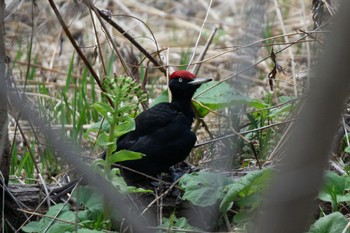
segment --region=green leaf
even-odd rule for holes
[[[85,228],[83,229],[78,229],[78,231],[76,232],[81,233],[103,233],[107,231],[105,231],[93,230]]]
[[[279,99],[280,103],[285,103],[292,100],[293,100],[297,98],[294,96],[280,96]]]
[[[196,173],[193,173],[182,176],[179,183],[181,187],[185,190],[185,192],[182,198],[183,200],[187,200],[195,205],[202,206],[210,206],[214,204],[222,198],[224,185],[225,186],[232,183],[233,181],[225,176],[219,174],[206,172],[200,172]]]
[[[169,102],[168,91],[169,90],[166,90],[162,92],[150,105],[150,107],[152,107],[156,105],[157,104],[165,102],[165,103]]]
[[[99,131],[100,129],[104,132],[109,132],[110,124],[105,120],[104,119],[103,124],[102,121],[100,121],[93,123],[87,131],[87,133],[94,131],[95,132]],[[102,123],[102,125],[100,124]]]
[[[103,212],[103,199],[100,193],[97,192],[94,188],[87,186],[82,186],[72,194],[72,197],[81,205],[85,207],[84,210],[79,211],[79,215],[78,216],[80,221],[90,220],[97,219]]]
[[[75,228],[75,225],[73,224],[67,223],[65,222],[55,221],[51,226],[47,232],[50,233],[55,233],[70,232],[74,232]],[[74,222],[76,218],[76,216],[74,212],[70,211],[66,211],[64,212],[58,216],[58,219],[69,222]]]
[[[97,102],[93,104],[92,103],[92,107],[104,117],[107,118],[107,116],[108,112],[112,113],[113,111],[112,107],[109,104],[101,102]]]
[[[338,203],[345,202],[349,202],[350,200],[350,193],[347,193],[343,195],[337,195],[337,199]]]
[[[174,215],[171,215],[169,219],[167,218],[163,218],[161,227],[169,229],[170,230],[166,232],[179,233],[183,233],[184,231],[182,230],[187,230],[191,232],[192,231],[199,232],[203,231],[198,228],[194,227],[190,225],[185,217],[178,218]],[[173,230],[175,229],[179,229],[179,231]],[[157,231],[157,233],[161,232],[159,231]]]
[[[251,100],[249,97],[241,95],[235,94],[235,90],[227,83],[220,83],[217,81],[211,81],[211,82],[203,84],[198,88],[194,96],[201,94],[195,98],[200,104],[194,102],[194,105],[200,117],[204,117],[206,115],[211,111],[213,111],[225,108],[229,106],[233,106],[239,104],[245,104],[250,102]],[[204,107],[200,106],[203,105]]]
[[[143,154],[139,152],[135,152],[127,150],[122,150],[115,152],[110,156],[107,158],[107,162],[111,164],[124,161],[131,160],[141,159],[143,156]]]
[[[289,113],[291,110],[293,106],[291,105],[293,104],[288,104],[284,106],[276,109],[271,110],[268,116],[269,117],[273,118],[278,116],[284,113]]]
[[[44,230],[43,225],[36,221],[32,221],[34,222],[30,222],[27,224],[22,228],[22,231],[27,232],[42,232]]]
[[[116,187],[120,192],[121,193],[127,193],[128,191],[128,187],[123,177],[119,175],[116,175],[120,173],[119,169],[114,168],[110,170],[110,175],[107,175],[107,177],[114,187]]]
[[[350,147],[349,146],[344,149],[344,150],[346,153],[350,153]]]
[[[53,206],[49,208],[49,211],[45,214],[46,215],[37,222],[32,222],[23,227],[22,230],[26,232],[43,232],[50,224],[50,229],[46,232],[50,233],[54,233],[67,232],[74,231],[75,226],[73,224],[57,221],[51,218],[45,217],[46,216],[54,217],[66,221],[70,222],[74,222],[75,220],[75,216],[74,212],[70,211],[69,210],[69,206],[62,203]]]
[[[135,123],[134,119],[128,116],[126,116],[125,119],[125,121],[121,122],[115,127],[114,136],[117,137],[121,136],[135,129]]]
[[[319,219],[312,225],[307,233],[336,233],[343,232],[348,222],[348,220],[339,212],[335,212],[331,214],[330,214]],[[346,232],[346,233],[350,232],[349,228]]]
[[[323,201],[330,202],[334,205],[336,205],[342,202],[346,202],[350,201],[350,195],[348,192],[350,189],[350,178],[348,175],[344,175],[340,176],[334,172],[327,172],[325,175],[325,179],[323,188],[319,194],[319,198]],[[334,208],[337,206],[333,206]]]
[[[262,191],[263,187],[265,187],[266,183],[266,181],[270,175],[270,170],[265,169],[267,170],[262,170],[251,172],[244,176],[234,183],[226,186],[224,190],[224,196],[220,204],[220,210],[221,212],[225,212],[229,210],[232,204],[232,202],[237,200],[240,198],[249,196],[257,193]]]
[[[255,99],[249,102],[249,104],[250,106],[255,108],[258,109],[262,109],[267,108],[272,106],[266,103],[262,100]]]
[[[91,167],[95,170],[99,170],[96,168],[103,167],[104,167],[106,163],[107,162],[103,159],[101,158],[97,158],[99,159],[96,159],[92,162]]]
[[[127,192],[130,193],[153,193],[153,191],[151,190],[147,190],[142,188],[138,188],[133,186],[127,186]]]
[[[107,146],[115,144],[115,141],[109,141],[109,135],[105,133],[101,133],[98,137],[96,141],[97,145],[101,146],[102,147],[107,147]]]

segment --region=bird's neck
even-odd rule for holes
[[[190,98],[190,100],[186,99],[173,99],[171,103],[178,109],[192,122],[195,115],[194,116],[194,112],[192,108],[192,102]]]

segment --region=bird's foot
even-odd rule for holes
[[[176,164],[169,168],[169,172],[171,179],[171,181],[172,183],[176,181],[184,175],[184,174],[189,173],[190,173],[196,170],[196,168],[192,165],[186,162],[181,162],[177,164]]]

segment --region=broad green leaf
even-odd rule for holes
[[[93,169],[96,170],[97,170],[97,168],[105,166],[106,162],[104,159],[100,158],[99,158],[97,159],[96,159],[92,162],[91,167],[95,168]]]
[[[134,119],[130,117],[126,117],[125,121],[121,122],[115,127],[115,131],[114,136],[117,137],[121,136],[135,129],[135,123]]]
[[[350,153],[350,146],[349,146],[344,149],[344,150],[346,153]]]
[[[105,233],[106,231],[93,230],[85,228],[83,229],[78,229],[78,231],[76,232],[81,233]]]
[[[273,118],[278,116],[284,113],[289,113],[291,110],[293,106],[291,105],[293,104],[288,104],[284,106],[276,109],[271,110],[268,116],[269,117]]]
[[[78,202],[84,204],[84,206],[88,208],[89,209],[102,209],[102,205],[103,199],[101,195],[93,188],[89,186],[80,186],[78,190],[73,193],[72,196]]]
[[[345,232],[342,230],[344,230],[348,222],[348,220],[339,212],[335,212],[330,214],[319,219],[312,225],[307,233],[336,233]],[[346,233],[350,232],[349,228],[346,232],[345,230]]]
[[[222,109],[229,106],[233,106],[239,104],[245,104],[250,102],[251,100],[249,97],[241,95],[235,94],[235,90],[227,83],[222,83],[218,84],[218,81],[211,81],[200,86],[200,87],[196,92],[194,96],[201,94],[195,98],[200,104],[194,102],[194,105],[200,117],[204,117],[206,115],[211,111]]]
[[[107,175],[107,176],[109,180],[112,184],[113,186],[117,188],[120,193],[127,193],[128,189],[127,185],[123,177],[119,175],[121,174],[120,173],[119,169],[115,168],[112,168],[110,171],[110,175]]]
[[[58,221],[54,221],[52,218],[44,217],[48,216],[60,219],[66,221],[70,222],[74,222],[75,220],[75,216],[74,212],[70,211],[69,210],[69,206],[62,203],[53,206],[49,208],[49,211],[45,214],[46,215],[42,218],[37,222],[31,222],[21,229],[26,232],[43,232],[50,224],[50,227],[47,232],[50,233],[57,233],[64,232],[68,231],[69,232],[74,230],[74,225]]]
[[[341,202],[346,202],[350,201],[350,195],[348,192],[350,189],[350,178],[348,175],[344,175],[340,176],[334,172],[327,172],[325,175],[325,179],[323,188],[319,194],[319,198],[323,201],[330,202],[335,205],[335,204],[339,204]]]
[[[337,195],[337,199],[338,203],[345,202],[349,202],[350,200],[350,193],[348,193],[341,195]]]
[[[195,205],[202,206],[210,206],[214,204],[222,198],[224,185],[225,186],[232,183],[233,181],[225,176],[216,173],[203,172],[193,173],[184,175],[180,180],[179,185],[186,191],[182,197],[183,200],[187,200]]]
[[[294,104],[290,103],[278,108],[270,110],[269,117],[276,117],[281,114],[284,113],[289,113],[291,110]],[[280,96],[279,99],[280,103],[285,103],[294,99],[296,98],[293,96]]]
[[[175,228],[182,229],[178,231],[174,230],[169,231],[169,232],[176,233],[181,233],[185,232],[182,230],[188,230],[189,232],[196,231],[194,232],[199,232],[203,231],[198,228],[194,227],[189,224],[187,219],[185,217],[177,218],[176,216],[172,215],[171,214],[170,218],[163,218],[161,227],[163,228],[172,229],[177,229]]]
[[[248,211],[240,211],[234,215],[233,220],[236,224],[245,224],[251,222],[252,218],[252,213]]]
[[[21,230],[25,232],[42,232],[44,229],[42,225],[41,223],[40,225],[40,223],[36,221],[31,221],[33,222],[30,222],[24,226]]]
[[[121,136],[135,129],[135,123],[134,119],[128,116],[125,116],[125,121],[121,122],[115,127],[114,132],[114,137],[116,138]],[[104,120],[101,126],[101,121],[95,123],[88,129],[87,134],[91,132],[96,132],[100,130],[105,133],[109,133],[110,125],[110,123],[106,120]],[[106,147],[112,143],[107,142],[109,141],[108,136],[101,136],[103,137],[97,140],[101,140],[99,145],[99,141],[97,141],[98,145]]]
[[[115,144],[115,142],[113,141],[109,141],[109,135],[105,133],[101,133],[98,137],[96,141],[97,145],[101,146],[102,147],[106,147],[110,145]]]
[[[231,206],[233,201],[240,199],[238,198],[246,197],[250,195],[256,194],[257,192],[261,192],[262,188],[266,186],[266,181],[270,174],[270,170],[258,170],[260,171],[255,171],[249,173],[232,184],[226,186],[223,192],[224,192],[224,196],[220,204],[220,210],[221,212],[225,212],[229,210]]]
[[[130,151],[128,150],[121,150],[116,152],[115,152],[110,156],[107,158],[107,162],[111,164],[128,160],[132,160],[141,159],[143,155],[142,153]]]
[[[75,228],[75,225],[73,224],[65,223],[68,222],[75,222],[76,216],[74,212],[70,211],[66,211],[64,212],[58,216],[58,220],[59,219],[67,222],[56,221],[52,224],[47,232],[50,233],[55,233],[70,232],[74,232]]]
[[[294,99],[296,99],[296,97],[294,96],[280,96],[279,99],[280,103],[285,103]]]
[[[128,186],[127,189],[128,193],[153,193],[153,191],[151,190],[147,190],[142,188],[138,188],[133,186]]]
[[[82,186],[72,194],[73,198],[79,203],[83,204],[84,210],[79,211],[79,215],[78,216],[80,221],[83,221],[91,219],[97,219],[99,215],[101,215],[103,211],[103,200],[102,196],[91,187],[87,186]]]
[[[165,102],[165,103],[169,102],[168,91],[169,90],[166,90],[162,92],[150,105],[150,107],[152,107],[156,105],[157,104]]]
[[[258,109],[262,109],[266,108],[271,107],[270,105],[266,103],[262,100],[255,99],[249,102],[249,104],[250,106],[255,108]]]
[[[110,127],[110,124],[105,120],[104,119],[103,124],[102,121],[100,121],[93,123],[87,131],[87,133],[94,131],[99,131],[100,129],[104,132],[108,132]],[[100,124],[102,123],[102,125]]]

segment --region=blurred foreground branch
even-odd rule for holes
[[[348,39],[350,36],[350,28],[346,25],[350,19],[350,1],[342,1],[341,7],[334,26],[333,31],[329,36],[328,40],[328,44],[316,72],[316,78],[312,81],[309,96],[302,109],[300,117],[301,120],[296,125],[287,150],[280,163],[276,168],[276,173],[271,186],[266,194],[266,198],[255,228],[255,232],[264,233],[292,233],[305,232],[308,228],[314,208],[314,201],[322,184],[324,169],[327,167],[333,137],[336,132],[346,99],[349,95],[350,87],[350,67],[348,63],[350,60],[350,46]]]

